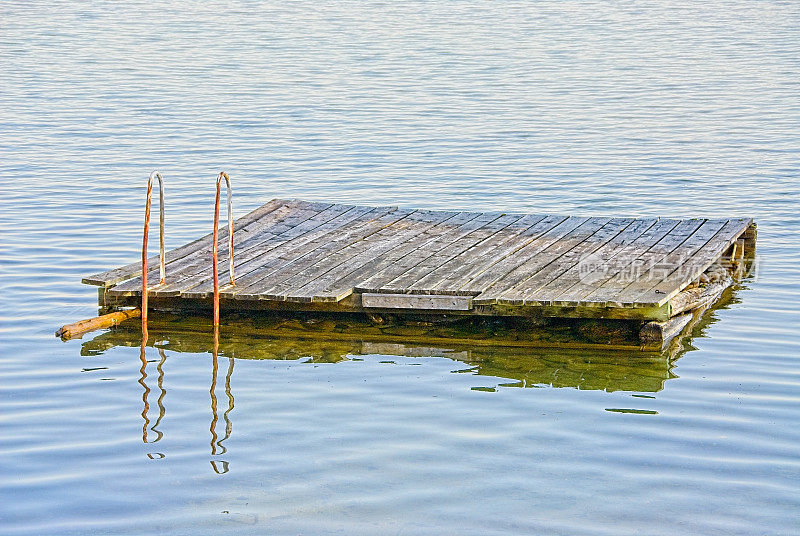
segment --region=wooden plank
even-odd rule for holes
[[[237,258],[245,257],[252,248],[263,243],[266,236],[273,243],[278,244],[291,237],[298,225],[318,217],[333,205],[329,204],[310,203],[301,201],[286,207],[282,207],[234,232],[234,252]],[[200,273],[207,273],[211,278],[211,242],[206,246],[167,266],[166,284],[151,286],[148,292],[154,295],[173,296],[193,285],[186,281],[195,280],[196,285],[196,276]],[[120,284],[109,290],[112,295],[141,295],[141,278],[140,276]],[[224,280],[228,273],[228,243],[224,240],[224,245],[220,244],[219,257],[220,263],[226,267],[219,279]],[[157,268],[147,275],[156,280]]]
[[[299,266],[313,263],[330,254],[334,247],[340,246],[343,237],[359,236],[358,233],[369,233],[380,219],[397,212],[397,207],[357,207],[354,218],[348,212],[346,220],[335,228],[328,229],[324,232],[306,237],[298,247],[284,248],[271,254],[253,259],[254,270],[250,272],[241,284],[234,288],[228,287],[222,290],[225,297],[233,297],[240,292],[248,292],[248,285],[262,285],[261,281],[278,273],[290,266],[295,269]]]
[[[237,255],[244,253],[255,243],[267,237],[280,241],[278,237],[301,222],[316,216],[327,207],[332,205],[299,201],[288,207],[282,207],[265,217],[251,223],[234,233],[234,248]],[[149,292],[153,295],[160,293],[164,296],[176,295],[176,289],[184,289],[186,285],[185,280],[203,271],[211,272],[211,243],[207,246],[167,266],[166,284],[151,286]],[[141,277],[137,277],[117,285],[108,291],[113,295],[140,295]],[[226,240],[224,244],[220,244],[219,253],[220,264],[227,266],[228,245]],[[228,273],[227,267],[224,272]]]
[[[171,263],[166,264],[165,285],[155,284],[148,287],[152,290],[173,286],[187,276],[192,274],[201,266],[211,266],[211,239],[199,249]],[[275,225],[282,221],[288,216],[297,212],[297,206],[293,205],[280,207],[260,220],[253,222],[241,229],[234,231],[234,241],[241,240],[241,236],[247,236],[244,229],[258,222]],[[138,276],[118,284],[108,291],[113,295],[141,295],[141,275]],[[158,267],[154,267],[148,274],[148,281],[158,281],[157,274]],[[220,239],[224,244],[220,244],[220,250],[227,252],[227,240]],[[314,212],[301,211],[310,214]]]
[[[284,287],[285,299],[291,301],[338,301],[351,293],[356,282],[361,279],[359,267],[371,264],[383,254],[423,233],[427,229],[456,216],[459,213],[436,211],[419,211],[398,225],[388,227],[373,235],[368,239],[344,249],[327,259],[311,273],[304,274],[309,278],[306,283],[299,285],[302,275],[295,278],[295,286],[292,290]],[[342,288],[342,294],[331,294],[329,288]]]
[[[624,231],[635,220],[628,218],[613,218],[594,233],[581,242],[566,250],[551,262],[538,270],[512,289],[504,291],[504,299],[513,300],[522,299],[524,305],[549,305],[549,301],[545,302],[539,300],[537,294],[538,290],[568,270],[576,266],[584,256],[592,253],[601,247],[610,240]]]
[[[489,242],[505,230],[525,219],[525,215],[515,214],[504,214],[503,216],[468,235],[445,248],[434,257],[442,260],[435,263],[430,272],[408,285],[408,289],[413,292],[428,293],[457,294],[461,292],[457,289],[440,288],[439,284],[446,278],[447,272],[440,269],[446,264],[453,261],[483,243]],[[473,262],[480,262],[481,258],[477,255],[472,257]],[[483,264],[488,264],[485,259]]]
[[[451,314],[473,316],[513,316],[531,318],[553,317],[572,318],[599,318],[637,320],[665,320],[669,318],[669,303],[659,307],[568,307],[549,306],[475,305],[473,300],[473,308],[469,311],[452,311]],[[363,312],[356,294],[338,302],[300,302],[254,299],[229,301],[222,309],[241,311],[292,311],[296,312],[309,311],[338,313],[343,312]],[[201,301],[180,297],[154,298],[158,307],[166,309],[179,310],[184,309],[195,310],[205,304]],[[140,298],[133,296],[109,297],[105,302],[107,306],[137,306]]]
[[[473,229],[468,232],[462,233],[460,237],[441,248],[425,252],[421,261],[398,277],[384,285],[379,291],[386,293],[394,293],[455,294],[451,292],[432,291],[424,286],[415,285],[417,282],[435,270],[449,260],[465,251],[475,244],[494,234],[498,231],[519,220],[522,216],[518,214],[488,213],[470,222]]]
[[[360,216],[369,207],[355,207],[351,205],[334,205],[302,221],[295,221],[296,225],[288,225],[285,231],[276,235],[272,229],[255,234],[248,242],[250,247],[234,246],[236,280],[244,277],[255,269],[262,267],[267,263],[270,257],[275,257],[287,249],[295,248],[319,235],[325,234]],[[213,292],[212,268],[205,254],[189,276],[163,288],[159,287],[152,292],[156,296],[173,296],[193,289],[205,283],[207,292]],[[229,271],[226,263],[220,272],[219,278],[223,287],[228,286]]]
[[[243,230],[249,235],[242,238],[240,242],[234,244],[235,255],[255,248],[263,251],[265,245],[270,245],[282,242],[278,237],[299,235],[303,229],[316,227],[320,222],[325,222],[341,213],[343,209],[350,210],[341,206],[328,203],[310,203],[297,206],[292,213],[276,222],[263,222],[259,220],[248,226]],[[220,244],[220,262],[229,255],[227,244]]]
[[[382,294],[366,293],[361,295],[362,305],[365,308],[398,309],[457,311],[467,311],[471,309],[471,297],[467,296],[437,295],[409,294]]]
[[[526,305],[510,305],[498,303],[490,305],[480,305],[475,303],[475,298],[473,298],[473,311],[488,314],[492,316],[519,316],[533,318],[551,317],[562,318],[593,318],[637,320],[656,320],[661,321],[666,320],[670,317],[668,305],[657,307],[609,307],[587,306],[560,306],[546,305],[542,306]]]
[[[414,284],[414,288],[428,288],[442,292],[449,291],[456,291],[469,279],[471,274],[481,272],[491,265],[496,256],[503,255],[504,248],[509,249],[507,244],[519,241],[524,234],[545,218],[545,215],[526,215],[490,236],[479,242],[474,244],[464,251],[448,260]]]
[[[657,223],[657,218],[635,219],[630,225],[606,242],[593,250],[589,251],[583,251],[578,261],[569,268],[536,290],[535,295],[536,301],[540,304],[571,305],[569,303],[554,303],[555,298],[562,295],[569,289],[585,280],[587,263],[609,265],[610,261],[628,245],[636,240]]]
[[[689,257],[684,260],[680,260],[676,269],[667,275],[665,279],[632,298],[627,298],[636,302],[663,304],[679,293],[685,287],[696,279],[717,260],[718,260],[728,247],[735,243],[752,222],[752,219],[729,219],[720,230],[704,244],[693,252],[688,249],[681,254]]]
[[[234,289],[228,289],[222,295],[240,300],[261,299],[270,299],[265,295],[265,291],[282,284],[288,280],[315,267],[326,259],[353,244],[361,241],[385,228],[404,220],[416,212],[415,210],[399,209],[358,225],[346,227],[309,253],[290,260],[278,269],[256,273],[254,277],[249,277]],[[272,297],[271,299],[283,299]]]
[[[376,273],[357,283],[355,287],[355,292],[378,292],[393,293],[387,287],[390,282],[412,271],[447,245],[451,244],[470,234],[475,230],[501,217],[503,213],[469,213],[477,216],[467,220],[460,225],[441,235],[424,247],[410,252],[397,259],[391,269],[377,271]],[[407,289],[401,289],[397,293],[402,293]]]
[[[522,297],[506,298],[504,294],[529,278],[531,274],[536,272],[559,257],[565,252],[582,242],[606,224],[611,218],[570,218],[554,229],[552,233],[547,233],[532,247],[523,255],[527,260],[515,268],[476,297],[474,304],[500,303],[510,305],[523,305]]]
[[[331,272],[340,273],[342,265],[354,258],[368,260],[374,258],[391,245],[396,245],[422,232],[431,226],[447,218],[452,217],[455,213],[444,214],[421,210],[406,212],[404,216],[383,222],[366,233],[351,240],[339,240],[334,248],[330,248],[329,252],[282,273],[270,278],[258,291],[258,298],[270,300],[286,300],[289,295],[297,295],[303,287],[319,284],[321,277],[330,278]],[[393,242],[387,242],[387,237],[393,237]],[[310,302],[310,297],[299,301]],[[382,247],[375,246],[382,243]]]
[[[330,234],[355,223],[371,220],[394,210],[394,207],[356,207],[341,214],[305,233],[299,232],[287,240],[277,243],[263,244],[261,248],[254,248],[242,254],[237,253],[236,274],[236,287],[231,287],[227,282],[221,287],[222,291],[233,291],[246,285],[254,279],[262,277],[265,272],[284,262],[284,258],[295,259],[299,254],[304,254],[313,249],[321,242],[327,242]],[[196,277],[193,285],[186,285],[179,290],[185,295],[198,298],[211,296],[213,291],[212,271],[206,268]],[[220,278],[224,281],[228,271],[224,269]]]
[[[586,295],[580,298],[583,304],[604,307],[620,307],[616,299],[621,291],[633,282],[645,277],[647,272],[664,257],[675,250],[707,221],[703,219],[691,219],[681,221],[654,244],[649,247],[646,251],[642,252],[626,266],[618,271],[614,276],[602,283]]]
[[[687,256],[692,254],[709,241],[726,224],[727,220],[706,220],[698,229],[675,249],[650,266],[646,273],[617,293],[615,301],[624,307],[637,305],[636,297],[662,280],[670,273],[683,263]],[[645,303],[639,305],[658,305],[657,300],[655,302]]]
[[[353,292],[355,286],[359,285],[364,279],[381,273],[385,278],[392,279],[407,269],[401,259],[408,259],[410,255],[417,252],[436,251],[445,238],[482,214],[480,213],[461,212],[452,217],[437,224],[375,258],[358,266],[343,279],[335,281],[324,288],[317,291],[312,297],[312,301],[337,301]]]
[[[569,218],[565,216],[551,215],[546,218],[524,233],[526,238],[516,247],[510,247],[508,251],[499,256],[482,271],[471,275],[470,280],[462,284],[459,288],[466,293],[478,295],[494,283],[525,262],[547,242],[548,233],[565,234],[573,228],[572,224],[582,223],[586,218],[573,218],[569,223],[565,223]]]
[[[85,277],[82,283],[106,287],[141,275],[141,260],[125,266]],[[234,233],[251,222],[261,218],[283,206],[296,202],[296,200],[274,199],[257,208],[234,222]],[[212,234],[210,233],[201,238],[167,252],[164,257],[167,265],[205,247],[210,247]],[[154,255],[148,259],[148,265],[157,265],[159,261],[159,255]],[[220,232],[219,240],[226,243],[227,233],[227,227]]]
[[[465,269],[459,269],[460,275],[449,278],[447,285],[463,291],[478,277],[499,268],[502,263],[536,238],[565,220],[566,216],[547,215],[521,232],[497,244],[496,248],[492,248],[490,255],[485,261],[476,266],[469,266]],[[472,294],[477,295],[482,290],[469,290]],[[503,275],[508,271],[506,269]]]
[[[585,302],[585,297],[619,274],[634,262],[644,252],[648,250],[662,239],[679,224],[679,220],[669,219],[658,219],[656,223],[633,241],[620,249],[615,249],[612,256],[601,255],[594,267],[588,266],[583,275],[581,281],[551,300],[554,305],[568,306],[573,304],[590,305]]]
[[[371,225],[378,219],[396,211],[397,207],[370,207],[360,206],[348,211],[306,233],[302,233],[288,241],[263,251],[255,250],[248,257],[241,260],[237,268],[236,286],[223,285],[220,290],[222,296],[229,298],[240,292],[247,292],[252,285],[257,284],[265,278],[292,264],[318,256],[324,256],[325,250],[340,233],[356,233],[365,226]],[[201,283],[190,288],[183,289],[181,295],[194,298],[210,297],[213,293],[213,282],[209,271]]]

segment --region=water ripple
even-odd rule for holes
[[[800,61],[797,2],[706,2],[675,8],[670,3],[456,2],[333,2],[245,3],[127,2],[110,9],[79,2],[2,4],[0,35],[0,147],[7,191],[0,204],[6,222],[0,238],[3,436],[0,440],[0,519],[7,534],[262,534],[789,534],[797,531],[798,491],[799,323]],[[426,208],[639,216],[752,216],[759,224],[760,275],[737,289],[733,302],[714,312],[680,359],[632,363],[619,356],[421,348],[411,343],[379,346],[256,339],[225,343],[216,367],[199,335],[152,340],[140,362],[138,341],[113,333],[62,344],[51,336],[58,324],[96,314],[96,290],[79,284],[81,276],[137,259],[145,178],[156,167],[167,180],[167,247],[177,246],[210,230],[214,175],[223,168],[233,176],[239,215],[275,196]]]

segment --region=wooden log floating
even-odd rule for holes
[[[755,242],[755,225],[750,218],[706,219],[623,218],[417,210],[275,199],[223,228],[218,233],[225,241],[217,253],[222,270],[214,270],[210,258],[215,232],[165,254],[166,284],[147,289],[151,309],[208,308],[215,294],[214,276],[225,282],[217,292],[221,309],[294,311],[432,313],[454,315],[552,317],[626,320],[640,323],[669,321],[675,316],[709,304],[732,282],[723,257],[732,258],[731,265],[751,257]],[[143,275],[154,281],[162,275],[156,269],[142,275],[140,262],[84,278],[83,282],[103,287],[105,305],[137,304],[142,297]],[[236,286],[228,281],[236,264]]]
[[[115,326],[126,320],[141,317],[141,309],[134,309],[114,312],[88,319],[65,325],[56,331],[55,335],[65,340],[68,340],[80,337],[86,333]]]

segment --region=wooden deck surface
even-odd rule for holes
[[[275,199],[234,222],[235,286],[228,285],[227,228],[220,229],[221,298],[240,300],[264,300],[298,302],[337,302],[356,292],[380,303],[381,294],[401,308],[399,295],[419,295],[420,303],[448,303],[450,308],[475,305],[517,305],[579,307],[660,307],[713,264],[753,221],[747,218],[725,219],[691,219],[623,218],[416,210]],[[150,286],[149,296],[200,299],[212,297],[211,234],[166,253],[166,284]],[[141,294],[140,263],[136,263],[85,278],[83,282],[106,287],[109,296],[136,296]],[[151,258],[148,280],[158,282],[158,256]]]

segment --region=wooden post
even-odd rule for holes
[[[752,257],[754,255],[757,237],[757,227],[755,223],[751,223],[750,225],[741,236],[740,238],[744,239],[745,243],[745,253],[748,257]]]

